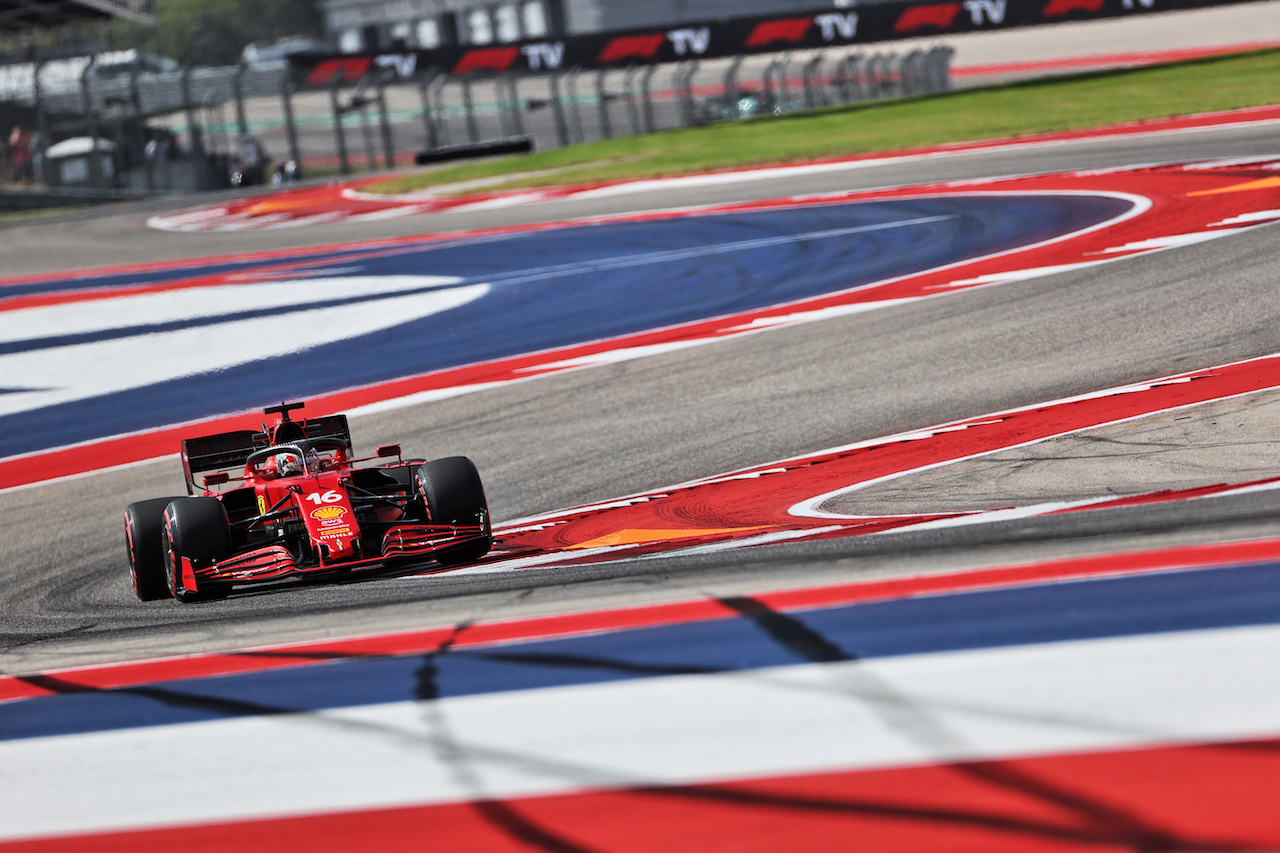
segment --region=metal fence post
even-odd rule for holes
[[[641,78],[641,88],[643,100],[643,109],[645,130],[648,134],[656,131],[655,113],[651,88],[651,81],[658,67],[655,63],[648,66]]]
[[[774,110],[780,112],[787,109],[791,99],[788,76],[791,58],[789,52],[783,52],[778,60],[779,66],[778,79],[780,94],[780,99]]]
[[[692,78],[699,65],[698,60],[687,60],[679,64],[673,74],[673,85],[678,100],[680,117],[683,126],[689,126],[699,123],[698,111],[693,97],[692,86]]]
[[[335,138],[338,150],[339,164],[341,173],[345,175],[350,174],[350,168],[342,119],[343,111],[339,102],[339,87],[341,83],[341,75],[335,73],[330,82],[330,100],[333,117]]]
[[[865,100],[874,100],[880,98],[880,69],[881,53],[873,53],[866,58],[863,67],[863,94]]]
[[[189,64],[183,68],[180,78],[180,86],[185,114],[187,121],[190,146],[192,156],[198,158],[202,157],[206,154],[202,133],[195,115],[195,109],[190,89],[190,76],[193,70],[193,66]]]
[[[738,81],[739,70],[744,58],[742,53],[734,57],[725,73],[723,81],[723,96],[725,107],[722,114],[740,118],[739,103],[740,99]]]
[[[585,141],[581,117],[580,106],[577,90],[577,80],[581,70],[575,67],[571,69],[566,76],[566,88],[568,93],[571,121],[571,134],[573,141],[580,143]]]
[[[902,70],[904,81],[904,94],[918,94],[928,91],[927,70],[925,64],[925,53],[917,48],[907,55],[902,64]]]
[[[44,165],[44,152],[50,146],[47,112],[44,107],[40,81],[40,75],[47,60],[41,59],[34,64],[33,75],[33,96],[36,113],[38,144],[31,153],[33,164],[38,157],[41,167],[36,176],[37,179],[48,184],[43,175]]]
[[[281,98],[285,121],[286,135],[291,159],[294,163],[296,176],[301,177],[301,158],[299,149],[297,132],[292,103],[293,82],[287,74],[283,78],[281,89]]]
[[[684,61],[676,63],[671,73],[671,89],[675,97],[676,105],[677,127],[683,127],[688,125],[682,90]]]
[[[246,115],[244,100],[242,80],[243,76],[247,70],[247,65],[242,61],[238,66],[232,77],[232,89],[236,112],[238,130],[241,137],[249,135],[249,127]]]
[[[922,62],[922,72],[925,91],[930,93],[940,91],[938,70],[939,62],[938,47],[934,47],[925,52]]]
[[[434,77],[431,73],[418,78],[418,86],[423,115],[426,138],[426,146],[429,151],[439,147],[438,133],[435,121],[433,101],[431,91],[434,81]]]
[[[769,62],[762,77],[762,82],[764,89],[764,102],[761,106],[766,113],[776,111],[779,100],[775,87],[775,79],[778,74],[779,60],[775,58]]]
[[[930,91],[944,91],[950,88],[950,62],[955,50],[945,45],[939,45],[929,51],[927,62]]]
[[[131,67],[129,77],[130,99],[133,108],[134,118],[137,124],[143,145],[143,171],[147,191],[155,191],[155,180],[152,159],[146,156],[146,133],[144,113],[142,105],[138,78],[140,70],[136,64]]]
[[[850,53],[839,63],[837,78],[837,89],[842,100],[847,103],[862,99],[863,95],[861,60],[860,53]]]
[[[474,104],[472,95],[471,80],[469,76],[461,79],[463,103],[469,142],[475,144],[479,142],[479,129],[474,110]]]
[[[379,114],[380,131],[384,150],[384,167],[389,170],[394,168],[395,151],[385,94],[386,70],[375,75],[375,89]]]
[[[606,76],[608,72],[608,68],[602,68],[598,73],[596,79],[596,87],[599,115],[603,139],[609,139],[613,136],[608,107],[609,94],[606,89]]]
[[[89,158],[89,167],[90,183],[96,187],[102,187],[103,177],[97,147],[99,135],[96,113],[94,109],[91,95],[89,79],[98,57],[95,53],[90,59],[83,71],[80,80],[84,109],[91,140],[91,150]]]
[[[826,106],[826,99],[823,90],[823,83],[821,77],[821,68],[824,58],[820,52],[809,62],[805,64],[803,72],[803,80],[806,108],[813,108]]]
[[[896,56],[892,53],[887,51],[881,53],[879,57],[877,78],[878,84],[877,97],[881,99],[894,95],[895,85]]]
[[[905,80],[904,57],[895,52],[889,55],[887,67],[889,82],[889,96],[897,96],[905,93]]]
[[[505,85],[505,74],[500,74],[492,80],[494,102],[497,108],[497,115],[499,126],[499,136],[504,138],[513,135],[509,116],[510,112],[509,94]]]
[[[433,104],[433,115],[432,122],[436,131],[435,139],[438,146],[446,146],[452,143],[444,102],[443,89],[450,79],[446,74],[440,73],[431,80],[429,87],[431,104]]]
[[[635,77],[640,67],[636,65],[629,65],[625,71],[623,85],[626,104],[629,129],[632,136],[641,133],[641,127],[638,107],[635,98],[634,85]]]
[[[551,103],[553,110],[553,119],[558,147],[565,147],[569,145],[568,130],[560,86],[560,72],[551,72],[549,79],[549,86],[551,94]]]
[[[358,110],[361,129],[361,137],[364,144],[365,166],[366,171],[373,171],[376,167],[373,139],[368,116],[368,106],[371,99],[365,94],[368,83],[368,76],[366,75],[359,80],[351,95],[351,101],[348,107],[349,110]]]
[[[525,135],[518,84],[519,77],[515,76],[508,76],[507,83],[511,113],[511,118],[515,136]]]
[[[513,100],[513,93],[512,76],[508,73],[502,73],[494,80],[495,99],[499,109],[500,124],[502,137],[510,137],[516,135],[518,109]]]

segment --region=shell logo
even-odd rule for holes
[[[312,518],[323,520],[330,520],[339,518],[346,514],[345,508],[338,506],[326,506],[313,510],[310,514]]]

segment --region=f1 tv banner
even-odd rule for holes
[[[935,36],[1137,15],[1242,2],[1248,0],[946,0],[942,2],[889,2],[854,8],[836,8],[772,18],[731,18],[680,25],[672,28],[605,33],[486,46],[453,46],[439,49],[379,54],[293,54],[289,59],[295,83],[306,88],[355,83],[369,73],[383,73],[387,79],[409,80],[428,70],[453,76],[551,73],[572,68],[587,70],[872,43],[923,36]]]

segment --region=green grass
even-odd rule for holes
[[[1154,67],[1088,74],[998,87],[859,104],[597,142],[499,160],[482,161],[412,173],[364,189],[373,192],[398,193],[507,175],[518,176],[494,186],[504,188],[584,183],[698,172],[735,167],[839,157],[966,141],[1023,136],[1280,103],[1280,49]]]
[[[0,211],[0,222],[19,221],[52,216],[87,209],[87,205],[68,205],[57,207],[39,208],[11,211]]]

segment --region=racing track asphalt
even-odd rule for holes
[[[863,439],[1279,351],[1280,299],[1275,227],[1260,227],[1241,234],[1088,269],[755,335],[360,418],[352,426],[361,447],[398,441],[413,455],[471,455],[482,470],[497,520],[618,496]],[[842,581],[869,575],[934,571],[1127,548],[1280,533],[1278,492],[952,529],[514,574],[394,579],[248,595],[197,606],[137,603],[129,590],[120,527],[121,508],[132,500],[172,492],[181,479],[176,462],[163,462],[0,494],[0,671],[27,672],[72,664],[541,613]],[[5,274],[226,253],[420,232],[560,219],[588,214],[886,185],[1163,161],[1280,153],[1272,128],[1260,127],[985,152],[856,169],[834,175],[613,198],[595,203],[563,202],[469,214],[441,214],[382,223],[255,233],[181,235],[146,231],[142,222],[161,207],[151,204],[6,227]]]

